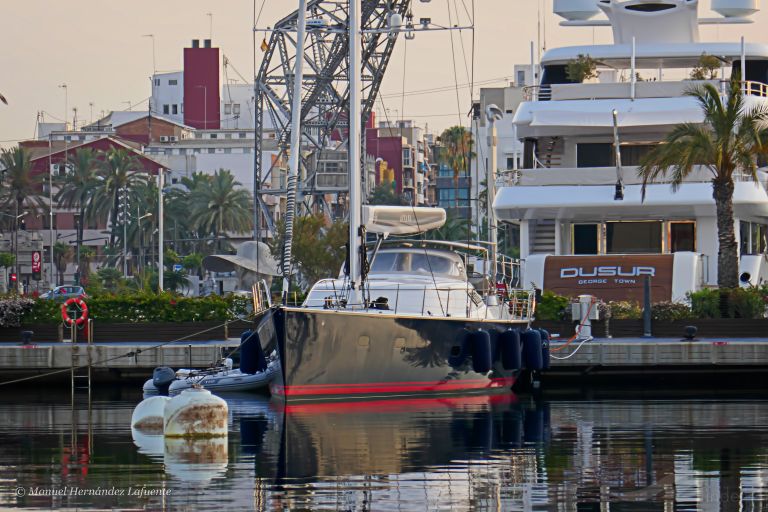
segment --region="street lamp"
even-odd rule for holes
[[[141,267],[144,259],[143,248],[143,234],[141,228],[141,221],[146,218],[154,216],[151,212],[147,213],[144,215],[140,215],[140,211],[137,205],[137,222],[139,241],[139,256],[137,265],[139,273],[141,273]]]
[[[207,88],[206,86],[198,85],[199,86],[195,86],[195,88],[202,88],[204,91],[204,129],[208,130],[207,119]]]
[[[14,264],[14,269],[13,273],[15,273],[17,277],[16,280],[16,284],[17,288],[16,291],[18,294],[19,276],[18,249],[18,220],[28,214],[28,210],[18,215],[18,203],[16,203],[16,215],[12,215],[4,213],[0,213],[0,215],[14,219],[14,233],[13,242]]]
[[[164,176],[164,169],[160,168],[158,171],[158,251],[159,255],[158,260],[158,291],[163,293],[164,267],[163,245],[164,243],[163,236],[164,224],[163,226],[164,214],[163,208],[164,202],[163,198]]]

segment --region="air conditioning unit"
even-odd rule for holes
[[[177,136],[169,136],[168,139],[171,142],[177,142],[178,140]]]
[[[160,142],[169,142],[169,137],[167,136],[160,136]]]

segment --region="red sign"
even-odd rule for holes
[[[544,290],[550,290],[558,294],[572,297],[583,294],[590,294],[604,300],[627,300],[641,303],[643,299],[643,289],[646,276],[650,277],[652,301],[671,301],[672,285],[673,255],[599,255],[597,256],[550,256],[545,259],[544,282]]]
[[[41,251],[34,251],[32,254],[32,262],[31,267],[33,273],[37,273],[41,272],[42,264]]]

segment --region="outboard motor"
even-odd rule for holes
[[[169,387],[176,378],[174,370],[169,367],[156,367],[153,372],[152,383],[157,389],[159,395],[168,396],[169,392]]]

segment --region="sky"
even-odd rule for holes
[[[71,123],[74,107],[80,120],[98,117],[102,111],[146,108],[153,65],[153,44],[147,34],[153,34],[157,70],[181,70],[183,49],[193,39],[211,38],[240,74],[250,80],[253,75],[252,30],[254,6],[262,12],[257,26],[264,29],[297,8],[298,0],[134,0],[125,3],[114,0],[72,0],[64,3],[51,0],[2,0],[0,7],[0,90],[10,105],[0,105],[0,148],[34,137],[38,112],[43,112],[45,122],[58,122],[64,117],[66,84],[68,118]],[[530,41],[542,41],[548,48],[574,44],[611,43],[610,28],[569,28],[557,26],[561,19],[552,13],[552,0],[436,0],[427,3],[412,0],[414,18],[431,17],[434,23],[445,25],[452,24],[469,25],[473,3],[475,11],[475,31],[453,32],[453,53],[450,32],[421,33],[412,41],[399,40],[382,86],[382,97],[390,118],[412,119],[436,132],[460,122],[466,124],[471,95],[478,96],[480,87],[501,86],[512,77],[514,65],[530,62]],[[748,41],[767,42],[768,16],[767,8],[753,17],[755,24],[701,28],[702,40],[738,40],[743,34]],[[701,16],[710,15],[710,0],[702,0]],[[473,92],[467,85],[473,76],[476,86]],[[412,92],[443,88],[426,94]],[[539,31],[539,10],[543,21]],[[459,84],[459,99],[454,88]],[[262,54],[257,48],[258,63]]]

